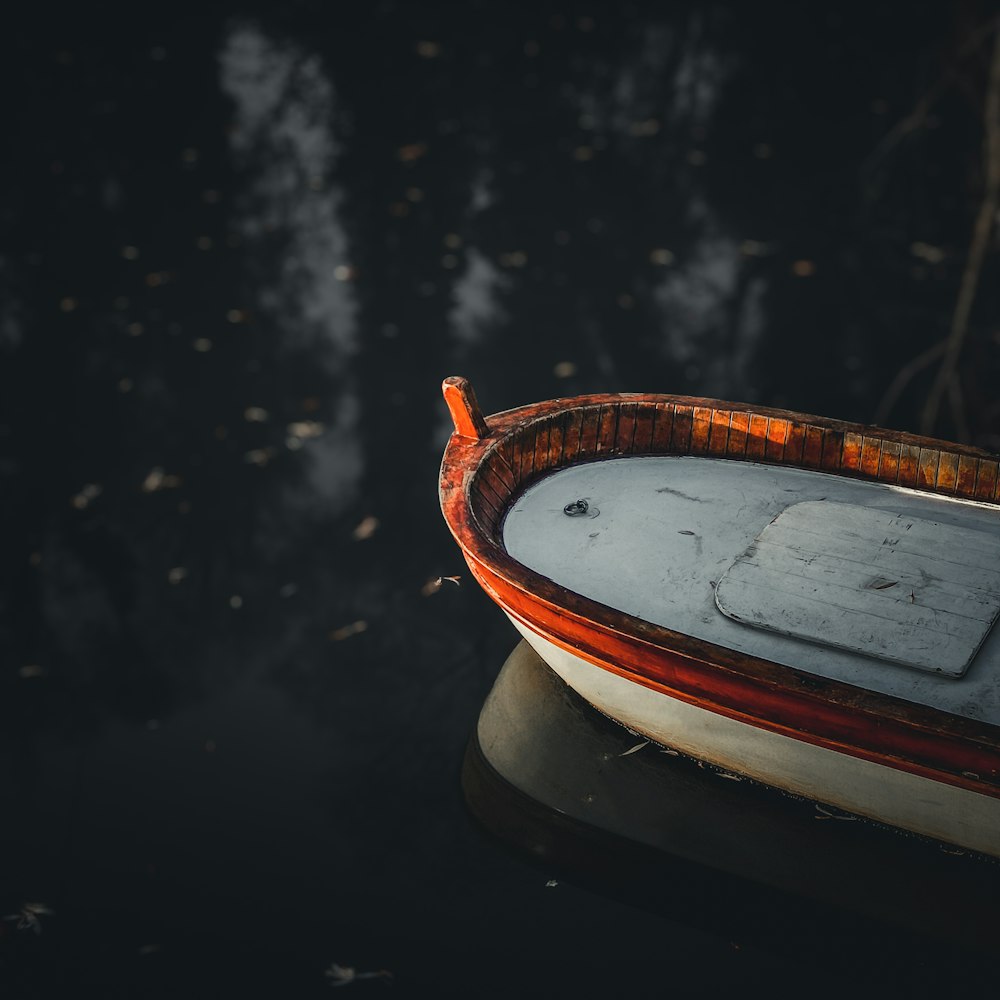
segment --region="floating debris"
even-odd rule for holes
[[[430,579],[422,586],[421,591],[422,596],[427,597],[431,596],[439,592],[445,581],[450,582],[457,586],[460,586],[460,576],[440,576],[435,578]]]
[[[524,251],[518,250],[505,252],[499,255],[499,262],[503,267],[518,268],[522,268],[526,265],[528,260],[527,255]]]
[[[195,351],[201,353],[208,353],[212,348],[212,341],[208,338],[196,338],[193,342],[192,346]]]
[[[147,493],[152,493],[160,490],[177,488],[182,484],[182,480],[179,476],[165,473],[164,468],[156,466],[147,475],[144,480],[141,487],[142,492]]]
[[[403,163],[411,163],[423,157],[428,151],[428,145],[422,141],[401,146],[397,151],[397,156]]]
[[[825,820],[830,819],[846,821],[856,821],[858,817],[844,813],[836,813],[826,808],[819,803],[815,803],[816,814],[812,817],[816,820]]]
[[[668,249],[662,247],[651,250],[649,257],[651,263],[660,266],[668,266],[674,263],[676,259],[675,254]]]
[[[558,880],[550,879],[545,882],[546,887],[555,887],[559,885]]]
[[[15,923],[18,930],[33,930],[36,934],[40,934],[42,929],[40,917],[44,916],[53,915],[53,911],[44,904],[40,903],[24,903],[16,914],[8,915],[2,919]]]
[[[380,522],[378,518],[372,515],[368,515],[352,530],[352,537],[356,540],[360,541],[370,539],[379,528]]]
[[[651,740],[645,740],[618,755],[620,757],[631,755],[639,751],[650,744]]]
[[[248,422],[253,422],[260,423],[265,422],[269,419],[270,415],[268,411],[262,407],[258,406],[247,406],[244,411],[244,419]]]
[[[912,255],[931,264],[937,264],[944,260],[947,255],[942,248],[920,241],[912,243],[909,249]]]
[[[798,277],[806,277],[813,276],[816,271],[816,266],[814,262],[809,260],[802,259],[794,261],[791,268],[793,274]]]
[[[571,361],[561,361],[556,364],[553,369],[554,376],[558,378],[568,378],[576,375],[578,369],[576,364]]]
[[[771,245],[754,239],[745,239],[741,244],[740,251],[743,256],[762,257],[771,254],[773,250]]]
[[[182,582],[188,575],[188,570],[184,567],[179,566],[171,568],[168,572],[167,577],[170,584],[176,585]]]
[[[652,118],[641,121],[636,121],[629,123],[628,132],[630,136],[642,138],[646,137],[650,137],[658,134],[661,128],[661,123],[658,119]]]
[[[364,620],[358,620],[334,630],[329,633],[329,639],[332,641],[342,641],[358,634],[365,632],[368,628],[368,623]]]
[[[19,676],[24,679],[31,679],[45,676],[47,672],[43,666],[36,664],[29,664],[20,667],[18,671]]]
[[[249,464],[254,464],[261,467],[266,466],[274,455],[276,450],[270,446],[265,448],[252,449],[244,454],[244,461]]]
[[[339,987],[347,985],[359,980],[378,979],[392,980],[392,973],[387,970],[379,970],[371,972],[358,972],[352,967],[341,966],[336,963],[331,963],[330,967],[325,970],[324,974],[328,980],[331,987]]]
[[[325,429],[324,424],[318,421],[313,421],[307,420],[293,422],[287,425],[287,432],[290,437],[302,441],[317,437],[324,433]]]
[[[73,507],[79,510],[85,509],[103,492],[102,487],[98,484],[92,483],[88,483],[75,495],[71,499],[71,503]]]
[[[243,598],[239,595],[233,594],[228,601],[229,607],[235,610],[239,610],[243,605]]]
[[[441,47],[439,43],[433,41],[421,40],[416,43],[415,50],[421,58],[430,59],[437,58],[441,53]]]

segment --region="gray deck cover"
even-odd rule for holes
[[[1000,611],[1000,537],[990,533],[847,503],[811,501],[790,505],[768,524],[720,580],[715,591],[717,608],[732,619],[772,631],[955,677],[964,674]]]

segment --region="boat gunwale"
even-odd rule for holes
[[[940,772],[941,779],[1000,797],[1000,727],[743,653],[638,618],[564,588],[511,557],[502,544],[503,518],[524,491],[540,478],[570,466],[632,455],[697,455],[820,471],[853,479],[904,486],[919,493],[969,500],[1000,509],[1000,458],[980,449],[903,432],[750,404],[667,394],[621,393],[560,398],[507,410],[487,418],[487,434],[481,438],[452,434],[441,465],[441,503],[445,518],[477,579],[499,603],[537,630],[541,611],[546,633],[580,650],[580,629],[622,641],[628,646],[684,664],[687,677],[707,671],[813,707],[812,721],[824,715],[824,706],[859,718],[870,730],[870,745],[843,742],[836,732],[799,729],[795,736],[912,770]],[[683,686],[665,685],[648,664],[642,668],[609,664],[597,649],[589,655],[600,665],[685,700],[702,702]],[[740,716],[762,728],[779,729],[765,714],[709,699],[704,708]],[[970,755],[952,750],[972,747],[979,772],[954,762]],[[622,407],[630,407],[622,425]],[[664,422],[655,426],[662,407]],[[496,594],[497,583],[508,593]]]

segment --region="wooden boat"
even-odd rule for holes
[[[843,810],[980,853],[1000,857],[1000,630],[992,627],[1000,607],[1000,459],[981,451],[932,439],[780,410],[681,396],[618,394],[552,400],[484,418],[466,379],[448,378],[443,389],[456,427],[444,454],[440,485],[443,514],[478,582],[542,659],[589,703],[638,734],[733,772]]]

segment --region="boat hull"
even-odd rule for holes
[[[984,854],[1000,857],[1000,799],[823,747],[721,715],[628,680],[613,670],[611,663],[594,662],[531,627],[505,608],[514,626],[541,659],[573,690],[604,714],[644,737],[742,776],[895,827]]]

